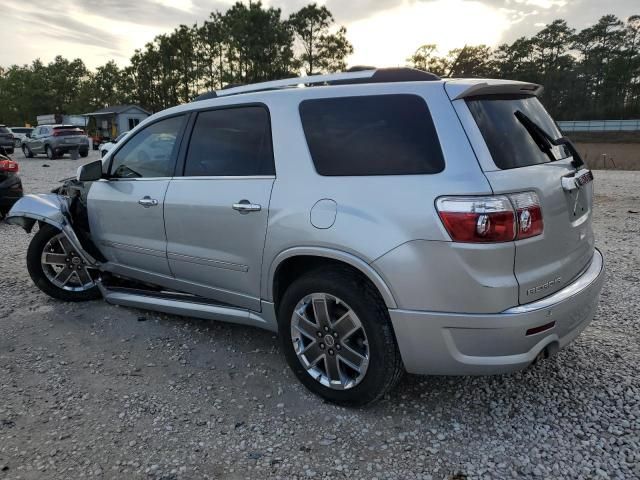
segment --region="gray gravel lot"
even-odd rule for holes
[[[640,321],[640,172],[597,171],[595,225],[598,243],[605,255],[608,274],[596,319],[577,341],[550,359],[514,375],[490,377],[407,377],[389,397],[369,409],[351,410],[327,404],[305,391],[288,370],[272,334],[254,329],[110,306],[101,301],[71,305],[49,299],[32,284],[25,268],[25,253],[30,237],[16,226],[0,225],[0,479],[67,478],[278,478],[429,479],[500,478],[540,478],[621,479],[640,478]],[[69,160],[24,159],[17,153],[25,188],[30,192],[48,192],[61,177],[73,175],[80,162]]]

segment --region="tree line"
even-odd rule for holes
[[[354,51],[346,36],[346,29],[335,25],[333,15],[326,7],[311,3],[283,19],[281,9],[263,6],[259,0],[248,5],[238,2],[224,12],[215,11],[200,25],[181,25],[172,32],[160,35],[133,54],[128,65],[121,69],[113,60],[90,72],[80,58],[70,61],[58,55],[49,65],[37,60],[28,65],[0,68],[0,123],[15,125],[35,122],[36,115],[47,113],[86,113],[109,105],[134,103],[153,112],[190,101],[201,92],[236,84],[244,84],[295,76],[301,71],[311,74],[340,71],[346,69],[346,57]]]
[[[493,49],[485,45],[467,46],[452,50],[445,56],[438,56],[436,45],[430,44],[421,46],[407,61],[412,66],[447,77],[479,77],[500,78],[532,82],[544,85],[542,100],[549,111],[557,120],[604,119],[621,119],[640,118],[640,15],[634,15],[624,22],[614,15],[605,15],[600,18],[596,24],[579,31],[571,28],[565,20],[556,20],[546,26],[533,36],[517,38],[512,44],[504,44]]]
[[[135,51],[128,65],[121,69],[113,60],[91,72],[80,59],[68,60],[59,55],[47,65],[37,59],[29,65],[0,68],[0,123],[15,125],[34,123],[36,115],[47,113],[86,113],[109,105],[134,103],[153,112],[190,101],[201,92],[236,84],[245,84],[293,76],[303,72],[310,75],[345,70],[347,57],[353,52],[344,27],[336,26],[332,14],[326,7],[311,3],[284,19],[280,9],[253,2],[248,5],[238,2],[224,12],[212,12],[205,22],[191,26],[181,25],[172,32],[158,36],[143,48]],[[480,77],[503,78],[540,83],[545,86],[543,101],[556,119],[640,118],[640,16],[630,17],[625,23],[613,15],[605,15],[595,24],[577,32],[563,20],[556,20],[531,37],[523,37],[493,49],[485,45],[468,45],[438,56],[437,45],[422,45],[407,61],[407,65],[433,72],[444,77]]]

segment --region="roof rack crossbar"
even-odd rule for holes
[[[294,87],[298,85],[306,85],[321,84],[331,82],[371,78],[377,70],[373,70],[366,70],[354,72],[319,75],[315,75],[303,77],[297,77],[273,81],[258,83],[215,91],[218,98],[219,97],[245,93],[290,87]]]

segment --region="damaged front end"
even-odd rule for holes
[[[89,235],[86,208],[86,189],[74,179],[64,180],[63,185],[50,194],[30,194],[23,197],[14,204],[5,219],[7,223],[21,226],[27,233],[31,232],[36,222],[49,224],[63,232],[82,260],[93,267],[98,268],[103,258],[91,240]]]

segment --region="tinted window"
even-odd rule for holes
[[[173,175],[174,163],[179,142],[177,142],[178,136],[181,132],[184,119],[183,115],[159,121],[150,125],[139,132],[126,142],[120,150],[116,153],[111,166],[111,176],[116,178],[167,177]]]
[[[311,155],[318,173],[328,176],[347,175],[358,175],[434,174],[444,170],[444,160],[432,119],[424,99],[414,95],[382,95],[374,96],[354,97],[308,100],[301,103],[300,110],[303,127]]]
[[[7,127],[1,126],[0,127],[0,133],[10,133],[10,131]]]
[[[254,107],[241,107],[203,112],[199,113],[192,133],[185,166],[184,176],[229,176],[274,175],[274,168],[268,110],[262,107]]]
[[[12,128],[11,131],[15,133],[24,134],[29,133],[33,130],[30,128]]]
[[[524,126],[514,114],[519,110],[544,130],[552,138],[556,139],[562,136],[557,126],[536,97],[510,95],[512,96],[491,96],[468,99],[467,104],[482,134],[496,166],[502,169],[508,169],[529,166],[549,162],[550,158],[542,151]],[[554,147],[553,152],[556,159],[569,157],[569,153],[565,147]]]

